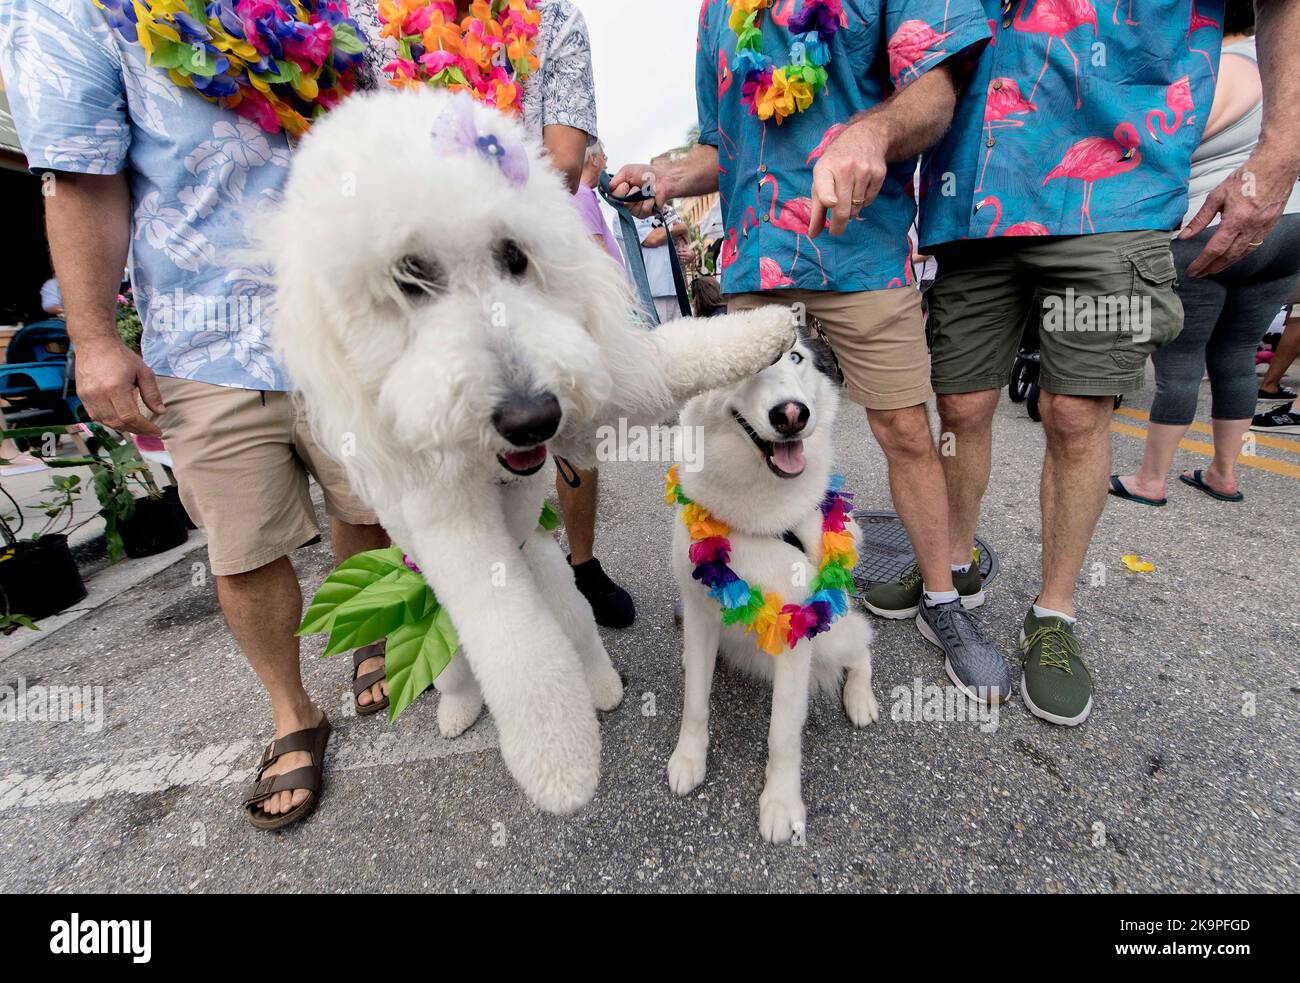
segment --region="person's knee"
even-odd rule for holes
[[[1089,443],[1108,433],[1110,420],[1114,411],[1114,397],[1075,396],[1055,394],[1044,391],[1040,397],[1040,407],[1044,428],[1048,441],[1068,448]]]
[[[937,404],[943,431],[951,433],[966,433],[982,431],[990,428],[1000,395],[1000,391],[989,390],[966,393],[942,394],[937,395]]]
[[[886,454],[891,460],[922,459],[933,455],[935,451],[927,414],[923,404],[898,410],[868,410],[868,417],[874,435]]]

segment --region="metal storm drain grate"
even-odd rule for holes
[[[900,581],[904,573],[912,564],[915,558],[910,541],[898,516],[892,512],[857,511],[853,515],[862,528],[862,542],[859,548],[860,561],[853,574],[855,583],[861,592],[876,584]],[[998,569],[997,555],[986,543],[977,537],[976,544],[980,553],[980,569],[986,583],[996,576]]]

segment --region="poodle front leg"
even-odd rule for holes
[[[498,492],[480,488],[474,498],[431,519],[427,496],[412,494],[403,506],[411,551],[451,615],[462,642],[462,652],[496,721],[504,762],[531,800],[540,808],[559,815],[573,812],[590,802],[599,780],[600,740],[596,717],[576,652],[552,612],[508,528]]]
[[[554,585],[553,610],[562,628],[577,650],[595,709],[602,711],[611,711],[619,706],[623,698],[623,687],[620,675],[614,668],[600,635],[589,603],[577,589],[572,571],[561,549],[548,532],[537,532],[531,538],[525,556],[539,583]]]
[[[678,742],[668,764],[668,778],[671,789],[678,795],[686,795],[697,787],[705,777],[707,764],[709,703],[721,632],[720,616],[716,606],[711,608],[695,583],[683,586],[684,630],[683,660],[684,680],[684,700]]]
[[[795,340],[794,315],[789,307],[773,306],[712,319],[706,323],[686,320],[670,322],[651,333],[650,339],[656,347],[656,360],[664,376],[673,404],[662,409],[668,414],[700,393],[740,382],[769,367],[791,348]]]
[[[804,643],[776,658],[771,717],[769,727],[769,754],[766,772],[766,783],[760,799],[760,831],[767,841],[775,843],[788,841],[794,836],[803,837],[806,813],[801,794],[801,757],[802,731],[806,721],[813,645]]]

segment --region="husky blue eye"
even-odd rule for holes
[[[804,361],[804,357],[799,351],[792,351],[790,354],[790,360],[796,364],[800,364]]]

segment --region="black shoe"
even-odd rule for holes
[[[1268,413],[1256,416],[1253,420],[1251,430],[1258,432],[1273,433],[1300,434],[1300,407],[1294,406],[1288,410],[1285,406]]]
[[[597,624],[611,629],[624,629],[631,626],[635,619],[635,605],[629,593],[610,579],[605,573],[598,559],[594,558],[583,564],[572,567],[577,587],[590,604]]]
[[[1279,386],[1277,392],[1267,392],[1261,388],[1258,391],[1258,402],[1271,402],[1276,403],[1280,402],[1291,403],[1297,399],[1298,393],[1283,386]]]

